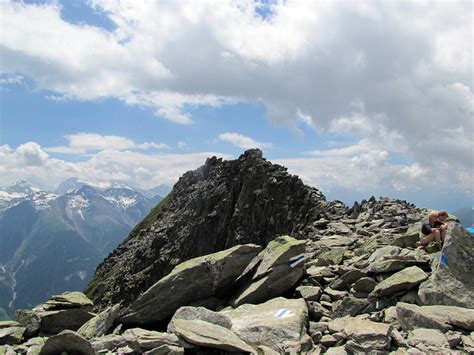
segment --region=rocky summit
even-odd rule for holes
[[[346,208],[340,203],[327,201],[319,190],[305,185],[298,177],[288,173],[286,168],[269,162],[264,159],[260,150],[249,150],[232,162],[212,157],[199,169],[184,174],[175,185],[170,194],[134,229],[126,240],[99,265],[94,278],[89,285],[86,292],[100,309],[112,304],[119,303],[127,306],[162,277],[170,273],[177,264],[190,259],[223,250],[239,244],[252,244],[265,245],[279,235],[288,234],[297,239],[304,239],[314,234],[318,227],[316,221],[332,220],[345,214]]]
[[[233,162],[210,158],[204,166],[183,176],[164,203],[160,204],[103,263],[85,294],[74,292],[58,295],[30,310],[17,310],[16,321],[0,322],[0,353],[57,354],[95,354],[106,353],[135,354],[214,354],[237,353],[264,354],[474,354],[474,286],[472,282],[474,246],[474,236],[465,230],[454,217],[450,217],[444,248],[417,249],[415,245],[419,238],[420,221],[430,212],[405,201],[372,197],[347,208],[340,203],[327,201],[318,190],[305,186],[298,178],[288,174],[284,168],[265,161],[259,150],[251,150]]]

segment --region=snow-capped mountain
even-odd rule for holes
[[[122,241],[138,221],[142,220],[157,203],[161,200],[162,196],[147,197],[137,190],[125,185],[113,184],[106,186],[94,187],[74,179],[62,183],[55,193],[40,190],[24,181],[19,182],[0,190],[0,307],[12,314],[15,309],[32,306],[43,301],[53,294],[61,293],[66,290],[82,290],[92,277],[95,269],[102,259]]]
[[[19,181],[0,190],[0,213],[7,209],[15,206],[26,200],[32,201],[36,208],[39,210],[45,209],[49,207],[49,202],[58,197],[57,194],[50,192],[41,190],[25,181]]]

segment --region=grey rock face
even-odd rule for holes
[[[196,170],[184,174],[174,186],[173,190],[109,257],[99,267],[86,292],[101,310],[108,305],[119,303],[128,306],[142,293],[171,271],[175,265],[189,259],[229,248],[238,244],[252,243],[265,246],[278,235],[290,235],[297,239],[307,238],[318,229],[313,223],[322,218],[344,215],[346,208],[340,203],[328,202],[320,191],[305,185],[298,177],[288,174],[286,168],[266,161],[259,150],[249,150],[234,161],[223,161],[214,157],[207,160],[205,165]]]
[[[427,266],[429,263],[429,259],[424,255],[416,251],[413,251],[395,246],[387,246],[376,250],[370,257],[369,260],[370,264],[367,271],[374,273],[381,273],[398,271],[410,266],[417,265],[423,265]]]
[[[281,295],[284,292],[290,288],[300,279],[303,274],[304,263],[305,241],[300,241],[288,236],[283,236],[277,238],[269,243],[267,247],[262,251],[242,274],[241,278],[245,279],[248,274],[251,280],[243,285],[243,289],[237,293],[236,297],[230,303],[235,307],[245,303],[259,303]]]
[[[429,279],[420,285],[419,296],[423,304],[430,305],[442,304],[470,308],[474,308],[474,264],[473,260],[474,250],[474,239],[463,227],[456,223],[450,223],[446,239],[440,256],[433,268],[434,270]]]
[[[219,291],[225,290],[232,284],[261,249],[258,245],[247,244],[249,245],[239,245],[224,251],[189,260],[180,264],[168,275],[155,284],[126,309],[123,312],[119,322],[127,324],[144,324],[162,321],[169,317],[180,307],[201,299],[212,296]]]

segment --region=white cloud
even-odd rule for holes
[[[236,133],[231,132],[227,132],[219,135],[219,139],[226,142],[230,143],[235,146],[239,148],[245,149],[258,148],[262,149],[265,148],[272,148],[272,144],[270,143],[258,142],[249,137]]]
[[[166,149],[170,147],[162,143],[146,142],[141,144],[137,144],[132,140],[126,137],[111,135],[102,135],[94,133],[81,133],[64,136],[68,141],[68,145],[66,146],[47,147],[45,150],[52,153],[73,154],[85,154],[91,151],[110,150],[140,149],[144,149],[146,150],[151,148],[160,149]]]
[[[215,155],[219,157],[228,158],[224,153],[206,152],[183,154],[169,154],[158,152],[152,154],[133,151],[104,150],[90,155],[85,161],[77,162],[70,162],[60,159],[49,157],[36,142],[28,142],[14,149],[7,145],[0,146],[0,173],[3,185],[22,179],[26,180],[42,188],[53,189],[60,183],[70,177],[76,177],[85,181],[92,181],[101,184],[114,180],[142,188],[149,188],[164,184],[173,185],[181,175],[187,171],[195,169],[204,163],[207,157]]]
[[[403,160],[420,166],[427,176],[466,185],[472,173],[474,143],[472,122],[474,97],[472,83],[472,2],[461,1],[443,2],[303,1],[291,0],[269,4],[270,16],[264,20],[254,12],[261,3],[250,0],[185,2],[116,0],[93,0],[94,11],[103,11],[117,27],[112,31],[92,26],[71,24],[62,20],[60,7],[54,4],[36,5],[13,2],[1,2],[2,27],[10,29],[0,36],[1,72],[33,78],[38,88],[54,91],[50,99],[95,100],[106,97],[116,98],[128,104],[150,108],[159,116],[177,123],[188,124],[194,121],[187,107],[204,106],[216,107],[237,102],[258,102],[264,104],[268,116],[273,122],[290,126],[296,131],[300,121],[324,133],[348,136],[357,143],[350,147],[316,152],[315,163],[329,158],[349,164],[354,156],[360,156],[356,162],[375,158],[368,152],[377,151],[403,155]],[[339,179],[329,169],[321,169],[322,178],[329,176],[342,183],[347,176],[341,171]],[[379,171],[372,172],[378,179],[392,181],[383,175],[393,165],[387,164]],[[252,143],[235,137],[233,143],[248,147]],[[410,173],[401,176],[414,184],[423,184],[422,179],[410,180]],[[440,169],[440,162],[447,165]]]
[[[15,153],[17,157],[21,159],[26,166],[41,166],[45,163],[48,158],[48,154],[41,149],[40,145],[34,142],[28,142],[21,145],[16,149]]]

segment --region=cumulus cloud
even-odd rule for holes
[[[232,132],[227,132],[219,135],[219,139],[226,142],[230,143],[235,146],[239,148],[245,149],[258,148],[262,149],[265,148],[272,148],[272,144],[270,143],[258,142],[247,136]]]
[[[54,189],[64,180],[71,177],[76,177],[85,181],[93,181],[99,183],[106,183],[114,180],[142,188],[149,188],[164,184],[173,185],[184,172],[195,169],[204,163],[207,157],[214,155],[220,157],[229,158],[229,156],[215,152],[206,152],[182,154],[169,154],[158,152],[147,154],[143,152],[126,150],[122,151],[109,149],[94,153],[84,161],[78,162],[71,162],[51,157],[36,143],[29,142],[19,146],[15,149],[7,145],[0,146],[0,173],[3,185],[22,179],[26,180],[44,189]]]
[[[473,140],[472,33],[472,3],[463,1],[441,2],[306,1],[288,0],[265,5],[251,0],[186,2],[115,0],[94,0],[89,2],[96,12],[103,11],[116,26],[112,31],[84,24],[72,24],[61,19],[61,6],[53,4],[36,5],[17,2],[1,2],[2,26],[9,29],[0,38],[1,70],[6,73],[19,73],[34,80],[38,88],[54,91],[53,97],[74,100],[94,100],[110,96],[129,104],[150,108],[156,115],[181,124],[193,123],[193,118],[186,108],[205,105],[215,107],[241,102],[258,102],[265,106],[267,115],[273,122],[291,127],[298,133],[298,124],[303,123],[323,134],[342,135],[357,143],[343,151],[314,152],[311,162],[332,165],[329,158],[355,168],[356,164],[388,162],[393,155],[401,154],[412,170],[417,166],[428,176],[461,186],[472,193]],[[400,175],[406,165],[399,166],[392,172],[393,164],[382,164],[382,168],[372,173],[382,181],[394,181],[390,176],[409,179],[412,174]],[[266,6],[267,18],[257,15],[257,6]],[[321,177],[334,176],[327,168]],[[335,180],[345,183],[345,173]],[[420,177],[412,182],[422,184]]]
[[[126,137],[111,135],[102,135],[94,133],[86,133],[82,132],[77,134],[67,135],[65,137],[69,144],[65,146],[46,147],[45,150],[52,153],[73,154],[84,154],[92,151],[107,150],[144,149],[146,150],[151,148],[162,149],[166,149],[170,147],[163,143],[146,142],[141,144],[137,144],[132,140]]]

